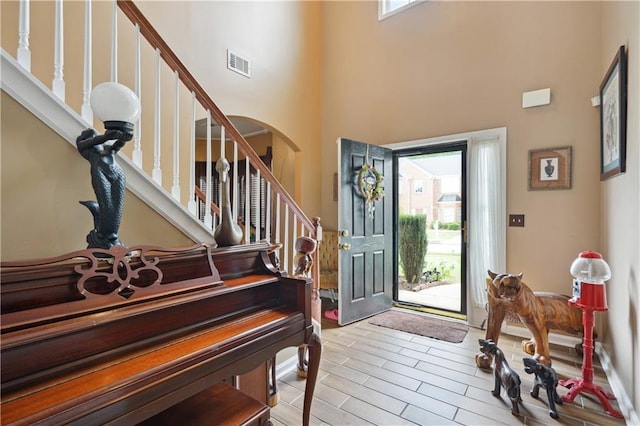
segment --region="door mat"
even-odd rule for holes
[[[464,324],[415,314],[401,312],[393,310],[390,310],[372,317],[369,321],[370,324],[376,325],[401,331],[454,343],[459,343],[463,341],[468,331],[468,326]]]

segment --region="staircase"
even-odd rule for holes
[[[214,243],[213,232],[221,220],[218,195],[214,191],[215,162],[223,156],[231,163],[245,167],[244,176],[254,175],[262,185],[255,185],[255,179],[238,179],[238,167],[234,167],[232,179],[232,220],[252,226],[244,226],[244,245],[265,240],[277,246],[281,269],[291,274],[295,272],[295,241],[301,236],[321,240],[321,229],[318,218],[309,219],[257,154],[134,4],[129,0],[111,1],[111,26],[105,18],[98,29],[92,26],[93,6],[105,9],[105,2],[55,0],[53,9],[51,2],[32,2],[20,0],[18,14],[17,49],[10,53],[1,46],[2,89],[75,147],[75,139],[86,127],[94,127],[99,134],[103,131],[102,123],[94,119],[89,102],[93,82],[110,73],[108,80],[128,85],[141,98],[142,118],[135,126],[134,137],[120,152],[117,159],[126,174],[127,188],[195,242]],[[40,7],[52,8],[50,39],[54,41],[53,63],[48,65],[48,75],[54,75],[49,84],[43,83],[42,58],[32,57],[30,33],[46,29],[29,27],[31,12]],[[206,153],[207,173],[204,189],[195,184],[196,121],[205,121],[207,126]],[[82,4],[84,20],[75,26],[82,29],[83,39],[71,44],[77,52],[63,54],[63,46],[69,49],[70,43],[64,43],[63,24],[67,7],[77,13]],[[110,29],[110,54],[93,55],[93,48],[105,33],[104,26]],[[317,289],[319,273],[316,251],[311,274]],[[73,70],[73,75],[82,75],[82,81],[64,81],[64,74],[70,74],[69,67],[80,67]],[[214,125],[220,128],[221,140],[213,140],[211,130]],[[118,50],[123,46],[133,46],[134,56]],[[70,64],[63,63],[67,57],[84,59]],[[38,71],[32,71],[32,63],[37,65]],[[126,29],[121,22],[128,22]]]

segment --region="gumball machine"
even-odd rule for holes
[[[574,277],[572,298],[567,303],[583,309],[583,325],[584,329],[582,378],[563,380],[559,381],[560,385],[570,389],[568,393],[561,398],[565,402],[572,402],[579,393],[584,392],[591,393],[597,397],[609,415],[618,418],[623,418],[622,414],[613,408],[609,401],[615,399],[614,395],[593,383],[593,334],[595,311],[608,311],[605,282],[611,277],[611,271],[607,263],[602,258],[601,254],[593,251],[582,251],[572,264],[569,272]]]

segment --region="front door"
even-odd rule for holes
[[[341,326],[373,315],[389,309],[392,305],[393,289],[393,266],[392,155],[389,149],[341,138],[338,142],[339,164],[338,180],[340,188],[338,207],[339,259],[339,276],[338,321]],[[384,194],[380,197],[378,190],[384,188]]]

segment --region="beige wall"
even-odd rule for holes
[[[639,122],[640,110],[640,1],[628,2],[607,2],[603,3],[602,26],[602,47],[599,74],[604,76],[619,46],[625,45],[628,52],[628,112],[627,135],[627,170],[625,174],[614,177],[600,184],[602,198],[601,213],[602,252],[612,269],[612,277],[607,286],[609,312],[602,316],[607,319],[603,342],[637,413],[640,406],[640,226],[638,222],[640,211],[640,128]]]
[[[600,224],[598,157],[598,110],[590,105],[590,98],[597,95],[601,76],[600,31],[601,4],[596,2],[447,2],[429,1],[381,22],[377,21],[377,2],[325,2],[324,9],[322,144],[323,169],[327,172],[322,175],[323,220],[328,230],[337,227],[336,203],[331,198],[331,175],[336,169],[336,138],[341,136],[375,144],[384,144],[507,126],[507,201],[508,213],[526,214],[526,228],[509,228],[507,232],[507,267],[509,272],[523,272],[525,280],[536,290],[568,293],[570,288],[569,266],[580,250],[600,248]],[[527,190],[528,150],[566,145],[573,146],[573,186],[571,190],[531,192]],[[553,101],[548,106],[526,109],[521,108],[522,92],[550,87]]]
[[[299,163],[289,165],[289,169],[297,171],[300,190],[291,193],[310,217],[320,215],[320,183],[317,177],[320,172],[320,111],[321,57],[321,4],[317,2],[263,1],[257,2],[194,1],[186,2],[170,2],[138,1],[137,5],[225,114],[243,116],[265,124],[284,142],[295,145],[294,153],[288,153],[286,157]],[[250,79],[226,69],[226,52],[227,48],[253,61]],[[185,28],[189,28],[191,36],[185,38]]]
[[[85,236],[93,227],[91,213],[77,201],[84,200],[95,200],[88,162],[80,156],[76,149],[2,91],[1,125],[2,154],[0,166],[1,217],[1,259],[5,261],[57,256],[63,253],[84,249],[86,245]],[[121,239],[126,245],[149,244],[175,247],[190,246],[194,243],[134,195],[127,191],[120,234]]]

